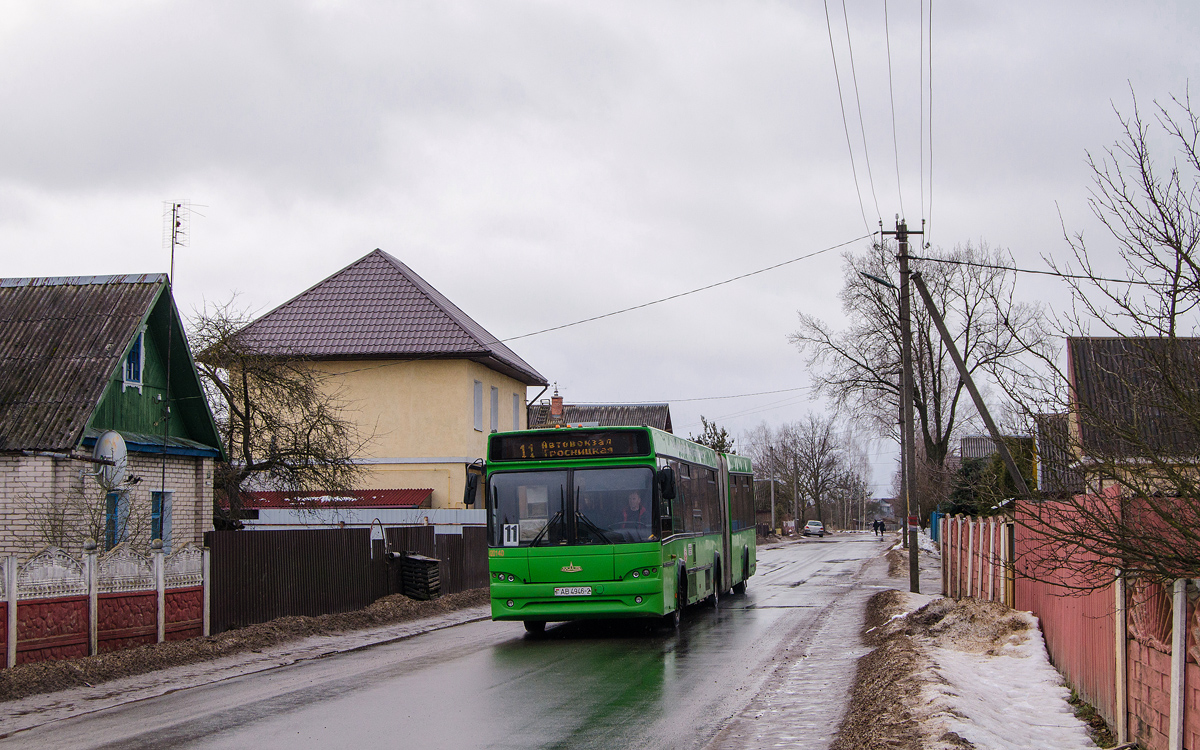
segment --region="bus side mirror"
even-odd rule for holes
[[[676,495],[675,480],[674,470],[670,466],[660,469],[656,476],[660,491],[660,495],[663,499],[668,500],[674,499]]]
[[[479,484],[479,475],[473,472],[468,472],[466,476],[466,482],[463,501],[465,505],[472,506],[475,502]]]

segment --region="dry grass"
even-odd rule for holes
[[[186,665],[248,651],[258,651],[301,638],[364,629],[422,618],[487,603],[489,599],[488,588],[479,588],[429,601],[416,601],[399,594],[382,598],[362,610],[313,617],[301,616],[285,617],[208,637],[146,645],[77,659],[31,663],[0,671],[0,701],[84,685],[93,685],[110,680],[176,666]]]
[[[893,615],[903,612],[902,597],[898,591],[885,591],[873,596],[868,602],[863,637],[868,644],[878,647],[859,660],[848,710],[840,725],[830,750],[920,750],[923,742],[921,732],[908,707],[916,705],[921,685],[915,675],[919,671],[921,656],[912,639],[894,624],[904,620],[892,620]]]

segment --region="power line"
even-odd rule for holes
[[[857,80],[851,37],[845,0],[842,0],[844,22],[846,33],[852,76],[852,82],[854,90],[862,140],[864,148],[864,160],[868,174],[869,184],[876,212],[877,217],[881,216],[873,180],[873,176],[869,159],[869,153],[865,131],[865,123],[862,112],[861,101]]]
[[[655,401],[640,401],[624,402],[632,405],[653,404],[660,404],[665,402],[676,403],[702,401],[722,400],[792,392],[804,390],[811,390],[814,386],[800,386],[802,387],[789,388],[758,392],[741,394],[719,396],[686,398],[676,399],[662,399]]]
[[[932,128],[932,114],[933,110],[932,99],[932,0],[928,0],[929,4],[928,19],[928,36],[927,74],[929,118],[928,133],[929,155],[929,196],[928,221],[925,227],[924,243],[926,247],[931,246],[931,237],[933,194],[933,162],[934,158]]]
[[[760,269],[690,290],[640,304],[560,325],[547,328],[516,336],[496,340],[490,343],[504,343],[563,329],[629,312],[683,297],[777,269],[781,267],[817,256],[873,236],[868,227],[868,234],[801,256]]]
[[[647,302],[568,323],[502,339],[492,336],[489,340],[479,342],[485,346],[513,341],[567,328],[633,311],[694,294],[757,275],[824,254],[873,236],[873,232],[800,256],[753,271],[742,274],[717,282]],[[345,371],[335,374],[340,376],[435,358],[437,354],[428,354],[407,359],[384,362],[380,364]]]
[[[885,38],[887,53],[889,94],[891,102],[891,115],[895,164],[898,196],[902,215],[906,215],[903,202],[900,168],[898,154],[899,154],[896,120],[893,81],[893,72],[890,48],[890,34],[887,7],[887,0],[884,1]]]
[[[909,255],[909,259],[932,262],[1007,271],[1026,274],[1050,276],[1064,279],[1134,285],[1135,286],[1158,287],[1171,286],[1170,282],[1159,282],[1131,279],[1123,279],[1100,277],[1083,274],[1074,274],[1048,270],[1028,269],[1012,266],[954,259]]]
[[[864,204],[857,176],[857,172],[854,162],[853,150],[849,134],[847,117],[846,116],[840,79],[838,72],[834,45],[828,8],[828,0],[824,0],[825,15],[827,24],[827,31],[830,43],[834,72],[843,124],[852,170],[852,175],[865,229],[871,234],[871,228],[866,216]]]
[[[926,219],[925,204],[925,196],[924,121],[924,95],[925,91],[924,84],[924,33],[925,29],[924,20],[924,0],[920,0],[919,5],[920,10],[919,25],[920,40],[919,45],[919,159],[920,189],[920,208],[922,222]]]

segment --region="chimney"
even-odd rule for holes
[[[559,394],[556,383],[555,390],[551,400],[550,417],[552,422],[561,422],[563,418],[563,399]]]

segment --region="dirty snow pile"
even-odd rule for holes
[[[1029,749],[1055,748],[1062,750],[1095,748],[1084,723],[1075,717],[1067,701],[1069,693],[1057,671],[1049,663],[1036,618],[1031,613],[1014,611],[998,604],[969,600],[959,601],[906,594],[905,609],[919,609],[908,614],[908,631],[922,652],[924,665],[917,676],[922,681],[920,707],[914,716],[932,748],[959,748]]]

